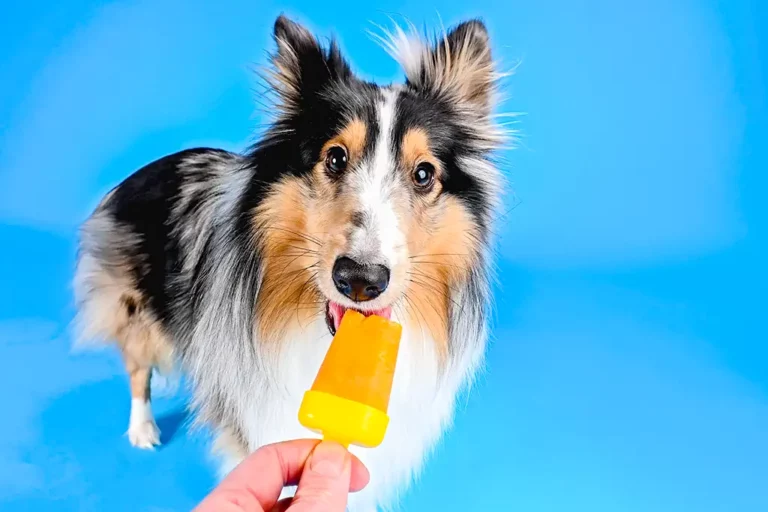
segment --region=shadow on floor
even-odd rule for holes
[[[123,375],[110,379],[86,384],[70,390],[51,400],[30,427],[30,441],[18,451],[19,462],[34,468],[35,482],[16,482],[14,486],[20,492],[0,497],[3,511],[28,510],[190,510],[207,493],[213,483],[213,474],[208,457],[208,439],[203,432],[188,431],[189,417],[185,410],[185,397],[153,400],[159,426],[162,430],[163,449],[152,451],[135,449],[129,444],[126,434],[130,404],[127,386]]]

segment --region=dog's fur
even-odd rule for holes
[[[484,357],[488,305],[489,231],[501,179],[491,159],[503,136],[492,115],[497,79],[484,24],[469,20],[430,42],[415,38],[398,29],[384,42],[405,68],[406,83],[381,87],[356,78],[334,42],[324,47],[303,27],[281,16],[273,27],[277,47],[267,79],[277,96],[275,119],[258,143],[243,155],[201,147],[166,156],[135,172],[106,196],[83,226],[75,282],[81,330],[85,338],[115,341],[122,351],[130,378],[132,403],[128,437],[134,446],[150,448],[160,442],[150,405],[149,381],[152,368],[169,369],[177,363],[190,379],[196,416],[215,430],[224,474],[250,452],[267,443],[312,435],[300,426],[296,416],[303,393],[309,388],[332,338],[328,325],[328,302],[366,312],[388,310],[405,327],[389,411],[391,422],[383,445],[373,450],[353,449],[371,471],[370,486],[350,498],[350,511],[368,511],[389,504],[421,467],[425,457],[451,422],[457,393],[468,385]],[[371,301],[354,303],[335,288],[330,273],[337,256],[351,256],[367,265],[385,265],[391,273],[389,288]],[[349,160],[343,173],[330,172],[326,156],[332,147],[343,147]],[[435,179],[429,187],[416,186],[413,172],[426,162]]]

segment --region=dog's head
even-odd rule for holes
[[[324,314],[330,331],[334,333],[346,308],[386,316],[394,312],[401,321],[410,318],[438,341],[447,341],[448,308],[456,306],[454,291],[483,261],[492,208],[499,185],[498,173],[488,159],[502,138],[491,116],[496,80],[486,27],[479,21],[465,22],[430,43],[410,38],[400,30],[384,43],[403,65],[407,79],[405,84],[381,87],[357,78],[333,41],[326,48],[305,28],[281,16],[273,27],[277,47],[269,77],[270,86],[278,93],[277,119],[252,153],[261,197],[251,224],[260,239],[264,268],[258,306],[262,337],[273,337],[291,321]]]

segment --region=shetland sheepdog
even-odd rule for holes
[[[273,27],[275,47],[264,75],[275,99],[269,125],[253,146],[239,154],[220,149],[194,148],[165,156],[136,171],[106,194],[82,226],[74,284],[82,337],[119,346],[130,379],[131,403],[128,437],[133,446],[150,449],[160,442],[151,406],[150,379],[153,369],[179,369],[190,382],[194,418],[213,429],[222,476],[262,444],[312,435],[298,423],[297,414],[304,392],[309,388],[346,309],[393,318],[404,327],[389,409],[390,423],[383,445],[373,450],[351,448],[370,470],[371,482],[365,490],[350,496],[349,510],[368,511],[387,506],[408,485],[451,422],[458,393],[465,391],[483,362],[488,328],[491,228],[502,177],[493,159],[506,134],[493,113],[500,75],[491,54],[488,31],[481,20],[468,20],[431,38],[398,28],[380,37],[384,47],[402,64],[404,82],[382,86],[357,78],[334,40],[324,44],[303,26],[280,15]]]

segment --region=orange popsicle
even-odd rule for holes
[[[383,440],[389,420],[387,413],[402,329],[399,324],[375,315],[367,317],[353,310],[347,310],[322,364],[311,389],[305,393],[299,412],[299,422],[309,429],[322,433],[325,439],[333,440],[346,446],[353,444],[368,447],[378,446]]]

